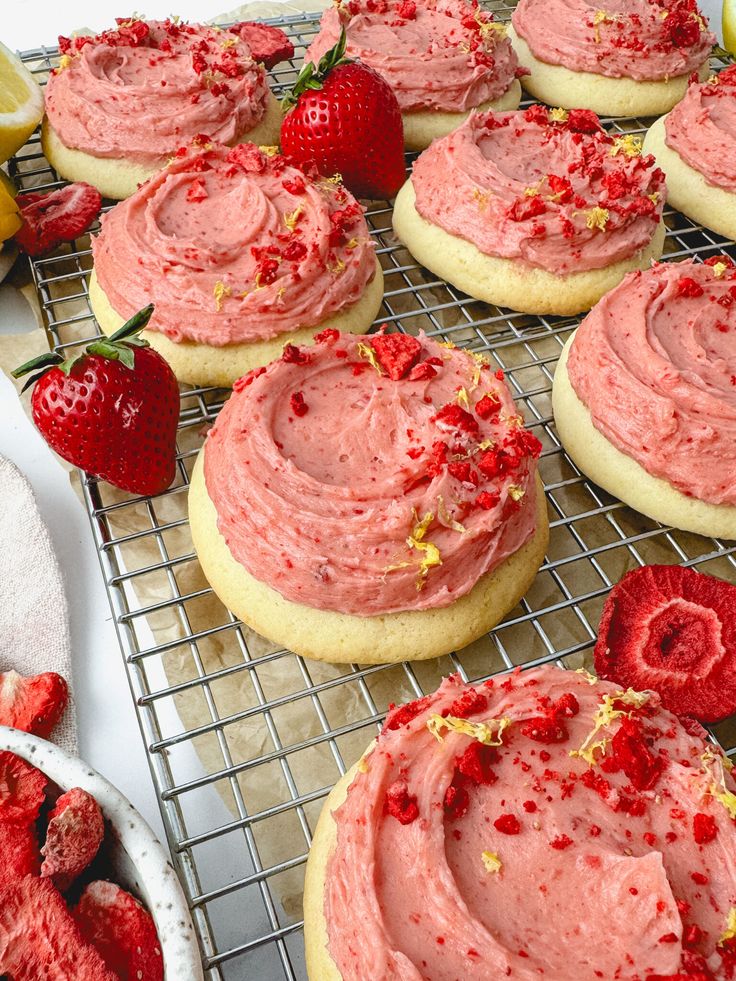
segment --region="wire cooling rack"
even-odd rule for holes
[[[83,475],[83,491],[169,843],[198,931],[208,979],[304,979],[300,886],[311,837],[324,797],[375,734],[389,703],[427,693],[452,669],[471,681],[514,667],[554,661],[574,668],[587,662],[605,595],[626,570],[648,562],[681,563],[735,581],[736,546],[665,528],[627,508],[583,477],[562,451],[552,420],[550,394],[555,362],[577,320],[524,316],[475,302],[419,267],[392,234],[390,205],[374,202],[367,215],[385,276],[386,292],[379,320],[413,333],[418,330],[486,354],[505,374],[525,418],[545,446],[540,462],[551,520],[549,554],[525,600],[487,637],[439,662],[370,667],[317,665],[266,644],[224,610],[202,578],[190,539],[186,511],[187,485],[196,454],[227,393],[191,387],[182,391],[177,478],[169,490],[154,498],[130,497]],[[70,351],[99,333],[88,305],[89,241],[88,237],[31,266],[52,348]],[[733,245],[668,209],[666,258],[705,257],[724,250],[736,256]],[[286,29],[296,45],[295,58],[270,73],[277,94],[292,83],[319,19],[315,13],[268,21]],[[18,187],[50,189],[61,183],[43,157],[37,134],[9,167]],[[42,47],[21,56],[43,83],[58,51]],[[736,750],[736,720],[718,726],[713,734],[732,755]],[[607,121],[613,130],[644,133],[645,120]],[[511,9],[498,2],[489,5],[500,19],[508,19]]]

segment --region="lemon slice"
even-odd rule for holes
[[[736,54],[736,0],[724,0],[723,8],[722,21],[724,44],[725,49],[732,54]]]
[[[32,74],[10,50],[0,43],[0,163],[5,162],[25,144],[42,117],[44,107],[42,91]]]
[[[0,175],[3,179],[0,183],[0,243],[1,243],[12,237],[21,225],[21,220],[18,214],[18,209],[15,202],[14,197],[7,185],[5,175],[0,173]]]

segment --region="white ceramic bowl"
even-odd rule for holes
[[[93,795],[99,804],[107,824],[106,846],[111,866],[111,878],[140,898],[152,915],[156,925],[163,955],[165,981],[203,981],[204,977],[199,949],[190,914],[179,882],[170,860],[147,823],[120,792],[84,762],[47,741],[11,728],[0,726],[0,750],[10,750],[43,772],[63,790],[79,787]]]

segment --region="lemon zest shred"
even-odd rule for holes
[[[727,264],[722,262],[717,262],[712,267],[715,278],[722,278],[728,268]]]
[[[379,364],[372,346],[362,342],[358,342],[357,346],[357,350],[360,356],[366,359],[377,372],[380,375],[384,374]]]
[[[73,60],[72,56],[65,54],[60,57],[59,61],[58,70],[62,71],[68,68],[71,64]]]
[[[220,43],[220,47],[224,50],[234,47],[237,42],[236,37],[229,37],[224,39]]]
[[[213,289],[216,311],[219,312],[222,308],[224,298],[231,295],[232,291],[231,287],[227,285],[219,279],[215,284]]]
[[[369,767],[367,762],[365,758],[361,757],[357,768],[360,773],[364,773],[368,772]]]
[[[354,237],[348,241],[346,245],[346,249],[351,251],[358,247],[359,243],[359,239]]]
[[[649,699],[649,693],[636,691],[630,688],[609,694],[604,694],[602,700],[599,704],[593,717],[593,728],[578,749],[569,751],[569,756],[583,758],[593,767],[599,762],[595,755],[596,751],[600,751],[604,756],[609,741],[608,737],[594,742],[595,737],[601,729],[606,728],[616,719],[624,716],[631,717],[631,712],[624,709],[615,709],[614,704],[618,702],[640,709]]]
[[[614,157],[622,152],[629,157],[638,156],[642,154],[643,141],[639,135],[628,133],[613,138],[613,144],[609,151],[609,155]]]
[[[586,227],[590,229],[598,228],[600,231],[604,231],[609,218],[609,210],[598,206],[596,206],[582,213],[586,215]]]
[[[593,686],[597,684],[599,679],[585,668],[582,667],[575,670],[575,672],[583,676],[589,685]]]
[[[427,720],[426,727],[439,743],[444,739],[443,730],[459,733],[468,736],[486,746],[499,746],[503,744],[503,733],[511,724],[511,719],[505,716],[498,718],[475,723],[466,719],[455,717],[450,715],[443,717],[438,714],[434,714]]]
[[[508,489],[509,496],[515,501],[521,500],[525,495],[526,491],[522,488],[517,485],[510,485]]]
[[[563,123],[567,121],[569,117],[569,112],[561,107],[554,107],[549,110],[549,117],[550,121]]]
[[[438,514],[442,523],[459,533],[463,534],[467,532],[467,528],[451,516],[445,507],[444,500],[442,495],[438,495]]]
[[[276,145],[260,145],[259,149],[265,156],[272,157],[277,155],[279,151],[279,147]]]
[[[731,907],[727,917],[726,929],[719,939],[718,946],[722,945],[729,940],[736,938],[736,907]]]
[[[469,408],[469,403],[467,390],[463,387],[460,387],[457,391],[456,395],[456,399],[457,403],[467,411]]]
[[[303,213],[303,208],[299,204],[295,210],[284,214],[284,222],[286,226],[290,231],[294,231],[295,228],[299,220]]]
[[[440,549],[433,543],[424,540],[426,532],[434,519],[434,512],[426,512],[422,519],[418,521],[418,516],[414,510],[415,525],[406,542],[409,548],[413,548],[425,554],[420,563],[416,583],[417,591],[421,591],[425,584],[430,568],[435,567],[442,564]]]
[[[502,867],[502,862],[497,854],[486,850],[481,853],[481,858],[487,872],[492,873],[499,873]]]

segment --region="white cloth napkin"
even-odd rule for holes
[[[16,466],[0,455],[0,672],[14,669],[23,675],[32,675],[47,671],[56,671],[71,684],[71,656],[67,606],[61,574],[48,531],[40,515],[31,486]],[[54,742],[71,752],[76,752],[76,726],[72,709],[68,709],[51,737]]]

